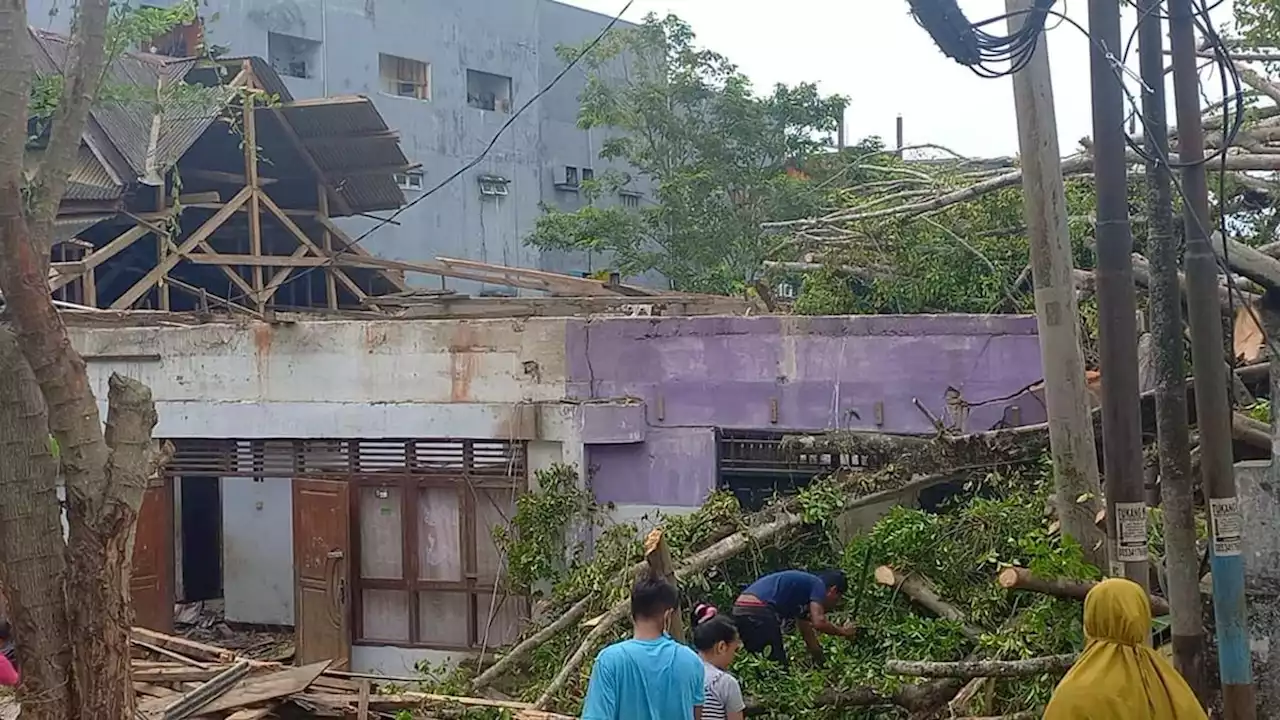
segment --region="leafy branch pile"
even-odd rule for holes
[[[857,622],[864,630],[852,644],[827,638],[828,666],[819,670],[799,661],[786,673],[759,657],[741,653],[733,668],[754,704],[753,713],[765,717],[907,717],[897,699],[912,681],[886,674],[885,659],[958,661],[972,655],[1013,659],[1074,652],[1081,644],[1080,603],[1029,593],[1011,593],[994,583],[1000,570],[1014,564],[1046,577],[1092,580],[1098,572],[1084,562],[1077,546],[1048,531],[1044,510],[1052,482],[1047,464],[1038,456],[991,471],[973,471],[946,476],[964,487],[957,500],[935,513],[897,507],[868,531],[844,542],[838,521],[854,497],[899,486],[911,476],[892,465],[876,473],[844,473],[817,480],[795,497],[779,500],[757,515],[744,514],[729,493],[714,493],[703,508],[689,515],[660,519],[677,567],[742,533],[796,518],[794,530],[751,544],[698,572],[679,572],[684,602],[706,600],[728,608],[743,586],[758,576],[780,568],[844,568],[850,579],[849,596],[861,595],[857,618],[835,618]],[[489,682],[481,683],[516,699],[531,702],[540,699],[591,630],[581,625],[626,597],[629,574],[644,560],[636,526],[619,524],[602,531],[590,555],[583,543],[558,540],[601,529],[605,512],[577,488],[574,470],[562,466],[539,473],[539,490],[523,497],[510,529],[497,535],[511,562],[511,589],[532,592],[547,621],[557,619],[588,597],[589,609]],[[994,714],[1041,708],[1057,677],[997,680],[993,691],[972,705],[973,714]],[[939,619],[921,610],[903,593],[875,583],[874,565],[889,565],[900,573],[927,577],[939,594],[964,614],[965,622]],[[579,709],[590,672],[590,662],[584,662],[548,700],[547,708],[571,714]],[[435,674],[432,691],[450,694],[476,694],[477,666],[470,662],[452,672]],[[626,637],[628,629],[623,621],[599,638],[601,644]],[[798,635],[787,639],[794,658],[805,655]],[[983,629],[976,642],[965,626]]]

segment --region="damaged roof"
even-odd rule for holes
[[[283,135],[347,204],[330,210],[334,216],[400,208],[406,201],[394,174],[413,168],[399,146],[399,140],[367,97],[355,96],[295,101],[279,75],[261,58],[230,58],[213,63],[192,58],[176,58],[133,52],[113,62],[107,83],[119,91],[106,94],[92,108],[83,138],[84,144],[67,199],[108,200],[120,198],[128,186],[159,184],[161,176],[184,156],[219,118],[237,93],[225,85],[244,67],[249,67],[263,90],[280,101],[257,111],[260,118],[269,117],[282,127]],[[44,75],[61,73],[70,46],[68,37],[32,28],[36,73]],[[202,88],[209,92],[188,92],[186,88]],[[165,101],[156,103],[157,92]]]

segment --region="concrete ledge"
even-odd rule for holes
[[[358,438],[463,437],[480,439],[525,440],[538,439],[538,410],[536,404],[428,403],[385,404],[329,402],[288,402],[266,403],[162,401],[156,403],[160,419],[154,435],[167,438]],[[100,401],[100,413],[106,418],[106,402]]]

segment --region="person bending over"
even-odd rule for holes
[[[581,720],[700,720],[704,696],[704,673],[702,659],[688,647],[673,640],[666,632],[669,620],[678,607],[676,588],[664,579],[645,573],[637,580],[632,589],[630,605],[634,626],[634,638],[610,645],[597,655],[590,678]]]
[[[11,624],[6,620],[0,620],[0,686],[16,687],[20,682],[20,677],[16,667],[16,651],[13,641]]]
[[[761,653],[786,667],[789,663],[783,639],[782,625],[784,621],[795,621],[814,662],[819,666],[824,665],[824,655],[817,633],[852,639],[856,631],[854,625],[838,626],[826,619],[826,612],[836,607],[848,587],[844,573],[838,570],[829,570],[815,574],[797,570],[786,570],[761,577],[745,589],[735,602],[732,613],[745,649],[753,653]]]

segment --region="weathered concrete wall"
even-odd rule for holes
[[[111,371],[139,378],[153,389],[160,415],[157,435],[172,438],[343,438],[466,437],[528,440],[532,470],[561,461],[584,469],[599,500],[615,503],[614,518],[645,523],[696,507],[717,482],[715,428],[768,429],[880,428],[897,432],[930,432],[930,422],[911,402],[915,397],[939,417],[947,416],[944,396],[950,386],[972,404],[1013,394],[1039,379],[1039,352],[1033,319],[960,317],[743,318],[699,317],[495,320],[320,321],[291,324],[239,323],[99,329],[72,328],[73,341],[87,359],[95,392],[104,400]],[[224,587],[229,620],[287,625],[293,618],[291,515],[288,479],[223,479]],[[445,660],[439,653],[364,647],[357,652],[355,667],[402,673],[415,659]],[[1001,419],[1006,405],[1022,405],[1024,422],[1035,420],[1035,400],[1025,396],[975,408],[964,426],[982,430]],[[883,403],[883,422],[877,425],[875,403]]]
[[[588,461],[597,498],[624,506],[697,506],[715,484],[715,428],[796,430],[857,429],[912,433],[932,433],[931,420],[913,404],[918,400],[937,418],[948,418],[947,391],[953,387],[972,408],[962,425],[966,431],[985,430],[1001,420],[1008,406],[1020,406],[1023,422],[1035,422],[1044,411],[1029,393],[1006,401],[982,404],[1012,394],[1042,378],[1035,318],[1004,316],[860,316],[807,318],[795,317],[570,320],[566,335],[571,396],[579,398],[632,397],[643,400],[649,428],[645,445],[588,445]],[[882,404],[881,422],[877,422],[876,403]]]
[[[1260,717],[1280,717],[1280,480],[1272,463],[1267,461],[1242,462],[1236,466],[1237,487],[1245,526],[1243,541],[1251,646]]]

